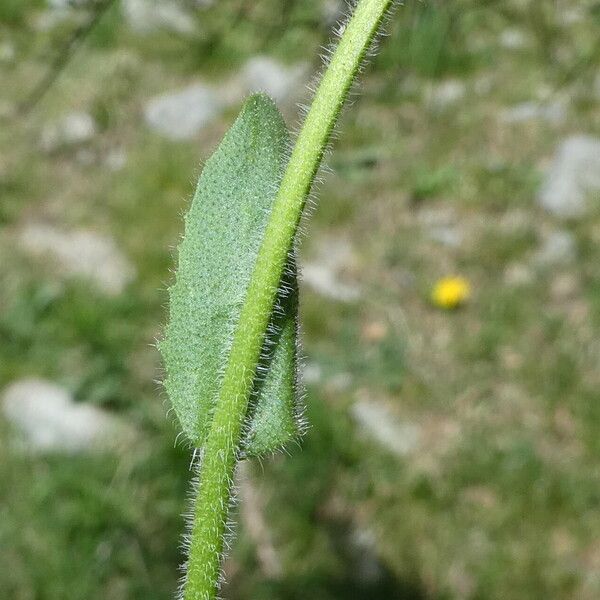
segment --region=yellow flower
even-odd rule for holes
[[[437,281],[432,291],[431,298],[434,304],[441,308],[448,309],[454,309],[469,299],[471,292],[471,288],[469,282],[463,277],[458,276],[456,277],[446,277]]]

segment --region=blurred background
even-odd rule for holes
[[[411,0],[401,6],[339,129],[340,133],[301,252],[304,277],[301,294],[308,432],[301,447],[275,458],[242,464],[236,540],[226,565],[226,599],[589,600],[600,598],[600,7],[598,0]],[[346,5],[334,0],[79,0],[1,0],[0,11],[0,597],[13,600],[171,599],[178,585],[179,545],[189,490],[190,460],[159,384],[162,369],[153,342],[160,335],[182,217],[200,169],[252,89],[264,89],[278,101],[291,128],[298,124],[297,102],[307,102],[306,83],[320,67],[318,55]],[[456,308],[432,289],[444,276],[462,277],[464,301]]]

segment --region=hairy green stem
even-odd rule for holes
[[[194,510],[184,595],[184,600],[213,600],[217,593],[232,484],[242,431],[254,378],[265,334],[273,309],[279,285],[306,201],[340,111],[372,41],[392,0],[360,0],[326,69],[292,153],[273,207],[232,343],[230,354],[209,434],[205,445],[200,469],[199,488]]]

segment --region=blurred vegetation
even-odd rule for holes
[[[239,517],[239,535],[226,566],[225,598],[332,600],[336,598],[534,600],[541,598],[591,600],[600,597],[600,414],[597,341],[600,324],[600,206],[581,221],[559,224],[535,205],[535,196],[556,143],[574,131],[600,135],[596,79],[600,62],[600,3],[594,1],[433,0],[400,6],[343,127],[302,252],[305,261],[318,261],[321,240],[349,240],[356,256],[347,271],[360,282],[362,298],[349,304],[323,298],[306,285],[301,292],[306,362],[320,372],[306,394],[310,429],[302,448],[251,466],[284,573],[277,579],[263,573],[252,534]],[[201,164],[234,116],[230,110],[192,142],[170,143],[147,130],[140,114],[151,96],[201,78],[219,84],[258,52],[291,64],[307,60],[315,72],[330,29],[320,1],[222,0],[211,7],[196,8],[197,32],[187,37],[164,30],[138,36],[126,25],[118,2],[109,10],[32,113],[4,118],[0,125],[0,344],[0,387],[22,377],[45,377],[67,387],[77,399],[125,416],[140,431],[140,443],[119,455],[24,455],[12,446],[7,424],[0,422],[0,598],[19,600],[167,599],[173,596],[182,558],[179,547],[189,483],[189,452],[174,443],[176,432],[159,386],[160,366],[153,344],[165,319],[166,289],[185,206]],[[62,280],[16,248],[15,231],[32,219],[108,232],[136,265],[137,278],[120,297],[103,297],[84,281]],[[27,97],[65,41],[90,14],[83,6],[52,27],[41,26],[48,10],[43,1],[0,1],[0,37],[14,46],[16,59],[0,62],[1,104],[13,109]],[[98,158],[114,147],[126,148],[127,165],[114,173],[99,159],[86,165],[71,148],[44,155],[37,144],[42,126],[57,115],[78,109],[90,111],[100,128],[90,147]],[[362,397],[382,401],[402,420],[419,426],[420,443],[404,457],[395,456],[363,435],[352,416],[352,404]],[[456,272],[471,280],[473,300],[461,310],[447,314],[429,305],[429,290],[438,277]],[[502,111],[521,102],[565,98],[569,107],[564,122],[502,123]],[[545,232],[563,228],[576,239],[577,261],[543,268],[532,261]],[[442,244],[431,236],[436,226],[459,232],[459,243]],[[361,575],[367,560],[377,563],[376,578]],[[369,544],[356,543],[357,532],[368,533]],[[457,89],[454,100],[442,92]]]

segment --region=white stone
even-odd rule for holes
[[[282,102],[297,94],[305,79],[306,65],[297,65],[289,67],[267,56],[255,56],[247,61],[242,70],[241,78],[247,92],[264,92],[277,102]]]
[[[377,542],[375,534],[372,530],[359,528],[352,531],[350,538],[351,547],[355,556],[355,568],[353,571],[353,578],[365,585],[373,585],[380,581],[384,573],[384,569],[377,555]]]
[[[345,391],[349,389],[352,385],[353,381],[353,377],[351,373],[347,372],[341,372],[333,375],[327,380],[327,389],[332,392],[336,393],[340,393]]]
[[[270,527],[269,513],[266,507],[266,500],[260,489],[253,480],[250,464],[246,461],[239,461],[236,471],[236,482],[241,500],[240,516],[245,530],[256,547],[256,555],[261,570],[268,579],[279,579],[283,572],[280,554],[274,544],[273,533]]]
[[[94,119],[87,112],[74,112],[65,115],[59,119],[46,125],[42,130],[40,143],[43,150],[49,152],[68,146],[78,145],[90,141],[96,133],[96,125]]]
[[[172,140],[184,140],[193,138],[222,112],[223,107],[214,91],[203,83],[196,83],[183,89],[168,93],[152,98],[147,104],[144,111],[145,120],[152,129],[163,136]]]
[[[334,237],[323,239],[319,245],[316,260],[302,264],[301,279],[318,294],[342,302],[350,302],[359,298],[361,294],[360,288],[351,282],[344,281],[342,272],[354,264],[354,254],[351,246],[347,240]]]
[[[325,24],[330,27],[341,21],[347,12],[347,7],[343,0],[324,0],[322,7],[322,13]]]
[[[0,119],[1,121],[12,119],[17,113],[17,106],[7,101],[0,100]]]
[[[0,44],[0,62],[9,63],[13,62],[15,58],[16,54],[15,48],[10,42],[6,41]]]
[[[425,206],[416,212],[416,216],[421,224],[425,227],[448,226],[453,226],[458,218],[454,207],[450,206],[435,206],[433,207]]]
[[[437,226],[431,228],[427,233],[429,238],[437,242],[442,245],[453,248],[457,248],[460,247],[463,241],[463,234],[458,228],[449,226]]]
[[[526,34],[522,30],[514,28],[508,28],[503,31],[500,36],[500,43],[502,47],[511,50],[520,50],[529,46],[529,40]]]
[[[304,383],[309,385],[319,383],[322,379],[323,374],[321,366],[317,363],[307,363],[303,365],[302,372],[302,379]]]
[[[456,79],[451,79],[442,82],[436,85],[431,85],[425,89],[425,93],[427,102],[436,108],[442,109],[454,105],[464,98],[466,91],[465,83]]]
[[[474,79],[473,84],[473,88],[476,94],[480,96],[485,96],[491,93],[495,86],[496,82],[493,74],[485,73]]]
[[[588,18],[586,12],[582,7],[578,6],[574,6],[565,9],[557,15],[558,20],[565,25],[574,25],[583,21]]]
[[[38,11],[33,15],[32,22],[33,27],[36,31],[43,32],[50,31],[66,22],[81,22],[81,15],[77,15],[69,8],[50,8],[46,10]]]
[[[126,151],[122,148],[114,148],[108,152],[104,159],[104,163],[109,170],[115,172],[122,170],[126,166],[127,162],[127,155]]]
[[[109,295],[116,295],[121,293],[129,282],[135,277],[135,270],[126,257],[121,253],[112,239],[96,232],[85,230],[66,231],[46,224],[31,223],[27,225],[19,232],[18,239],[22,248],[31,255],[41,260],[49,259],[56,265],[58,272],[68,277],[82,277],[90,280],[103,292]]]
[[[75,402],[69,392],[54,383],[39,379],[23,379],[13,383],[6,388],[2,396],[2,408],[5,418],[21,435],[21,442],[26,449],[37,452],[61,452],[74,453],[94,449],[107,449],[115,447],[124,442],[131,434],[131,429],[114,416],[97,407]]]
[[[360,291],[356,286],[344,283],[339,280],[337,274],[327,265],[316,263],[308,263],[303,266],[302,271],[302,280],[316,292],[326,297],[343,302],[350,302],[360,297]]]
[[[58,10],[67,10],[71,8],[82,7],[92,4],[95,0],[47,0],[47,4],[53,9]]]
[[[563,102],[557,102],[542,104],[535,102],[525,102],[506,109],[500,113],[500,118],[504,123],[513,124],[518,124],[535,120],[544,121],[553,124],[558,125],[564,122],[567,116],[567,110]]]
[[[511,287],[520,287],[527,286],[533,283],[534,279],[534,275],[528,266],[520,263],[515,263],[506,267],[504,274],[504,280],[507,285]]]
[[[549,212],[560,218],[573,218],[583,216],[587,211],[587,194],[600,191],[600,138],[578,135],[569,138],[563,141],[558,148],[551,165],[547,173],[538,198],[539,204]]]
[[[453,207],[445,206],[440,207],[424,207],[416,212],[416,217],[421,224],[425,235],[430,239],[442,245],[454,248],[459,247],[464,242],[464,232],[455,222],[459,220]]]
[[[550,266],[568,263],[573,261],[576,257],[577,246],[575,238],[569,231],[557,230],[545,236],[542,245],[535,256],[535,262],[542,266]]]
[[[415,424],[400,421],[385,404],[374,400],[361,399],[352,406],[352,414],[355,420],[362,430],[384,448],[395,455],[405,457],[417,448],[421,435],[420,428]]]
[[[123,0],[122,9],[129,27],[138,34],[147,34],[161,29],[173,31],[182,34],[192,34],[196,28],[195,18],[178,3],[171,0]]]

